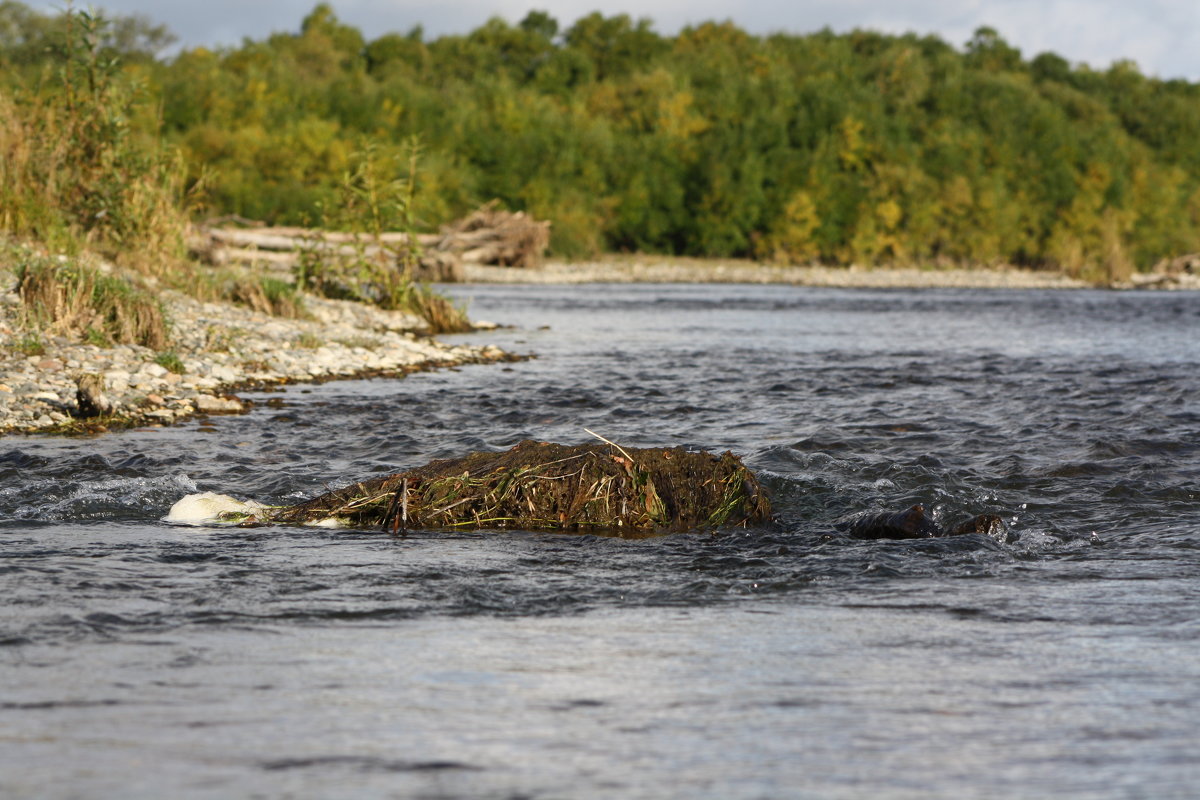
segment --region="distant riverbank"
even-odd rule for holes
[[[611,256],[592,261],[578,262],[549,262],[539,269],[532,270],[490,266],[466,265],[467,282],[555,284],[612,283],[725,283],[778,284],[844,288],[991,288],[1014,289],[1071,289],[1096,288],[1092,284],[1052,271],[1039,271],[1006,267],[986,268],[880,268],[805,266],[779,266],[750,261],[677,258],[654,256]],[[1157,275],[1137,276],[1128,283],[1110,288],[1179,288],[1200,289],[1200,276],[1183,274],[1169,279]]]

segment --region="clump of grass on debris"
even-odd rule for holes
[[[745,525],[770,519],[770,503],[752,472],[732,453],[718,455],[675,448],[627,449],[609,443],[577,446],[524,441],[506,452],[478,452],[459,459],[436,461],[414,470],[354,484],[294,506],[267,510],[255,521],[286,523],[316,523],[333,517],[360,528],[382,527],[393,532],[408,528],[461,529],[500,528],[579,531],[637,537],[666,532]]]

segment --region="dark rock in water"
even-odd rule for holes
[[[1008,532],[1003,520],[997,515],[991,514],[981,514],[965,520],[950,528],[944,535],[950,536],[976,533],[998,538],[1004,538]]]
[[[79,417],[86,418],[102,416],[111,412],[112,404],[104,393],[104,376],[94,373],[87,373],[80,376],[77,381],[77,413]]]
[[[998,538],[1007,533],[1001,517],[991,514],[982,514],[963,521],[948,529],[944,529],[918,504],[902,512],[865,514],[857,516],[839,527],[852,538],[863,539],[907,539],[930,538],[978,533]]]
[[[905,511],[893,513],[878,513],[861,515],[852,520],[845,528],[845,532],[853,538],[864,539],[907,539],[935,537],[943,535],[942,529],[926,514],[923,505],[915,505]]]

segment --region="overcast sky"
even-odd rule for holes
[[[1103,69],[1120,58],[1134,60],[1147,75],[1200,81],[1200,0],[738,0],[530,0],[335,0],[332,4],[340,19],[362,30],[368,40],[391,31],[405,32],[419,23],[429,36],[468,32],[496,14],[516,23],[532,8],[547,10],[564,27],[591,11],[652,18],[659,33],[670,34],[687,24],[727,19],[752,32],[812,32],[828,25],[838,32],[864,27],[890,33],[935,33],[959,48],[979,25],[991,25],[1027,58],[1050,50],[1070,60]],[[236,45],[245,37],[258,39],[276,31],[294,31],[318,0],[94,0],[93,5],[118,13],[140,13],[167,25],[185,45]],[[65,6],[65,2],[28,2],[47,10]]]

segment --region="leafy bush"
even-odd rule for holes
[[[140,68],[122,69],[120,56],[103,46],[109,25],[102,17],[79,11],[66,13],[50,54],[51,79],[29,86],[0,87],[0,230],[41,241],[55,249],[74,252],[91,245],[120,263],[161,275],[176,267],[182,252],[187,219],[182,204],[182,161],[159,141],[152,118],[154,103],[143,87]]]

